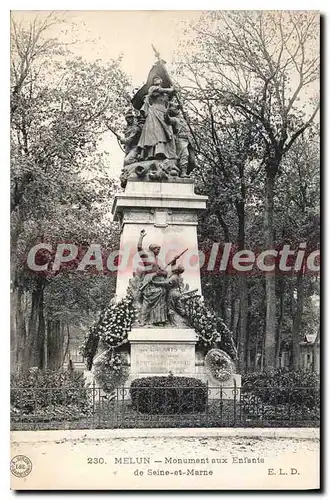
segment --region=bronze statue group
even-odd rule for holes
[[[128,179],[136,176],[140,178],[144,177],[149,180],[162,180],[180,177],[185,179],[193,168],[194,159],[190,129],[181,112],[180,104],[174,101],[176,90],[172,87],[164,88],[162,78],[155,76],[152,83],[144,97],[142,106],[138,109],[129,109],[125,115],[126,123],[125,133],[119,137],[125,149],[124,168],[122,174],[122,185],[125,186]]]
[[[164,268],[158,258],[160,251],[160,246],[156,244],[150,244],[148,251],[142,247],[143,240],[146,235],[146,231],[142,230],[138,241],[137,248],[140,258],[140,265],[129,285],[134,295],[136,304],[139,310],[139,323],[141,326],[148,325],[162,325],[185,326],[184,315],[185,317],[184,299],[198,290],[189,290],[188,285],[184,283],[182,276],[185,270],[181,264],[177,265],[177,261],[186,250],[174,258]],[[170,271],[167,271],[167,267],[170,267]]]

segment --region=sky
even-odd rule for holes
[[[122,53],[122,68],[130,77],[134,87],[139,87],[146,81],[149,71],[156,60],[151,44],[156,47],[162,57],[170,66],[182,34],[182,23],[191,21],[199,18],[202,12],[197,11],[82,11],[57,11],[58,17],[66,19],[67,23],[53,27],[49,32],[50,36],[56,36],[64,41],[76,41],[70,49],[77,54],[89,60],[101,59],[102,60],[115,59]],[[101,148],[110,152],[110,174],[114,177],[119,177],[123,161],[123,153],[119,147],[116,139],[110,131],[109,133],[105,133]],[[49,14],[49,11],[11,11],[14,18],[24,23],[28,23],[38,15],[41,19]]]

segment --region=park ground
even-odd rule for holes
[[[317,429],[184,429],[164,429],[136,430],[46,431],[12,432],[11,456],[27,455],[33,464],[31,473],[23,478],[12,477],[12,489],[119,489],[123,490],[142,489],[314,489],[319,487],[319,434]],[[184,459],[191,460],[185,464]]]

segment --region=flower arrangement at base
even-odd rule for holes
[[[230,378],[234,372],[234,365],[229,355],[223,351],[219,349],[212,349],[206,354],[205,361],[205,365],[207,370],[211,377],[215,379],[219,382],[224,382],[230,379]]]
[[[185,300],[185,311],[187,322],[196,332],[199,338],[197,346],[205,349],[209,349],[215,347],[219,347],[222,349],[233,359],[237,359],[237,351],[233,339],[232,333],[221,318],[219,314],[207,307],[203,299],[197,295],[193,295]]]
[[[105,348],[110,348],[114,349],[127,342],[127,333],[131,330],[136,314],[133,297],[129,294],[117,303],[114,302],[105,310],[97,325],[97,331],[100,341]]]
[[[111,392],[113,388],[125,381],[128,375],[128,370],[125,364],[125,357],[115,351],[128,342],[127,335],[131,328],[136,316],[136,311],[132,294],[128,293],[126,297],[117,302],[113,300],[107,308],[103,310],[97,322],[91,327],[80,349],[81,354],[85,357],[87,369],[91,371],[93,364],[93,360],[97,352],[99,346],[103,347],[105,351],[100,357],[98,362],[94,367],[94,372],[95,378],[103,389],[107,392]]]

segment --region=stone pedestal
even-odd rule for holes
[[[209,390],[209,399],[226,400],[234,399],[235,395],[234,387],[236,383],[236,398],[238,401],[241,384],[241,376],[237,374],[233,374],[231,378],[225,382],[220,383],[211,377],[207,372],[204,364],[204,360],[196,350],[197,336],[193,329],[154,328],[134,328],[128,335],[131,349],[130,362],[130,375],[128,380],[125,385],[129,386],[132,380],[138,378],[154,376],[168,376],[170,372],[175,376],[183,376],[197,378],[208,384]]]
[[[137,244],[142,228],[148,233],[143,242],[145,248],[156,243],[161,246],[159,260],[165,265],[176,255],[188,247],[188,251],[176,262],[185,266],[184,278],[192,290],[196,288],[201,292],[200,275],[200,264],[197,239],[197,212],[205,209],[207,197],[194,194],[194,182],[189,179],[178,179],[178,182],[148,182],[129,180],[124,193],[116,196],[112,211],[115,219],[119,220],[121,224],[120,257],[120,264],[117,276],[116,295],[118,300],[126,295],[127,288],[134,269],[140,260],[137,254]]]
[[[150,244],[157,244],[162,248],[157,258],[164,267],[177,255],[188,249],[176,263],[184,265],[185,271],[183,277],[191,290],[196,289],[201,295],[200,268],[203,264],[203,256],[199,255],[197,237],[198,212],[206,208],[207,197],[194,194],[194,182],[190,179],[178,179],[174,182],[155,182],[129,179],[124,193],[117,195],[112,210],[115,219],[120,221],[121,234],[116,291],[117,301],[125,296],[129,285],[129,281],[138,267],[140,260],[137,250],[137,243],[142,229],[146,230],[146,236],[143,241],[143,247],[147,249]],[[130,346],[130,375],[125,385],[128,387],[135,378],[155,376],[167,376],[170,372],[175,376],[195,377],[208,382],[210,388],[216,386],[216,390],[210,389],[209,397],[218,399],[220,384],[210,380],[205,370],[204,359],[200,359],[195,347],[198,339],[194,330],[187,328],[164,327],[133,328],[128,335]],[[233,391],[223,389],[223,399],[231,399]],[[228,387],[234,385],[234,378],[224,385]]]

